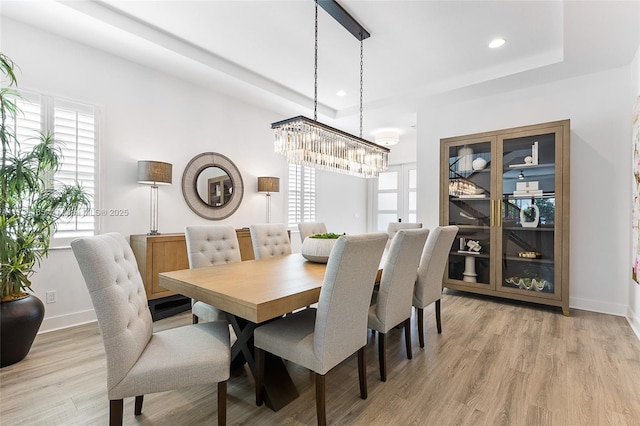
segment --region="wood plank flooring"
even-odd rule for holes
[[[570,317],[564,317],[559,309],[494,299],[448,291],[442,302],[443,334],[437,335],[433,307],[425,311],[425,349],[419,349],[413,318],[413,361],[405,358],[402,329],[393,329],[387,337],[388,380],[380,383],[375,342],[370,339],[367,355],[369,397],[366,401],[359,398],[356,356],[333,369],[327,376],[327,415],[329,424],[346,425],[640,425],[640,343],[624,318],[572,309]],[[0,425],[106,425],[108,421],[105,356],[96,323],[38,335],[30,354],[24,361],[0,370]],[[246,368],[232,375],[228,388],[228,425],[312,425],[316,422],[313,376],[302,367],[287,363],[301,396],[279,412],[255,406],[253,380]],[[145,396],[143,415],[133,416],[133,398],[125,400],[124,425],[213,425],[217,416],[215,387],[197,387]],[[156,330],[189,324],[192,316],[187,312],[155,323]]]

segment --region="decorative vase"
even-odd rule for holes
[[[35,338],[44,317],[44,306],[41,300],[31,294],[16,300],[0,303],[0,367],[8,366],[18,362],[25,358],[29,351]]]
[[[301,249],[301,253],[303,257],[312,262],[319,263],[327,263],[331,251],[337,240],[338,239],[327,239],[306,237],[303,242]]]
[[[484,169],[487,165],[487,161],[483,158],[481,157],[477,157],[479,158],[474,159],[472,163],[472,166],[474,170],[480,170]]]
[[[522,227],[537,227],[539,223],[540,216],[539,211],[539,207],[533,203],[532,205],[526,208],[520,209],[520,222]],[[533,217],[528,216],[525,212],[528,211],[533,211]]]
[[[465,269],[463,272],[463,281],[468,282],[477,282],[477,276],[475,268],[475,256],[471,255],[469,256],[465,256]]]

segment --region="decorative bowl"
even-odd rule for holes
[[[304,240],[301,247],[301,253],[304,258],[312,262],[319,263],[327,263],[331,251],[337,240],[338,239],[327,239],[306,237]]]
[[[546,280],[542,279],[533,279],[525,278],[511,277],[504,280],[508,283],[514,285],[521,289],[528,290],[538,291],[540,292],[545,290],[546,287],[550,291],[552,291],[552,283]]]

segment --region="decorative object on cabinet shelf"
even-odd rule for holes
[[[480,157],[474,159],[472,163],[473,170],[477,170],[476,171],[485,169],[486,165],[487,167],[487,162],[484,158]]]
[[[375,177],[388,168],[389,148],[372,143],[363,138],[363,40],[371,36],[356,20],[334,1],[315,2],[315,51],[314,80],[315,84],[314,101],[314,120],[302,116],[298,116],[271,124],[275,134],[275,152],[284,155],[289,163],[368,178]],[[344,25],[360,42],[360,128],[359,137],[321,123],[317,121],[318,75],[318,3],[335,19]]]
[[[271,224],[271,192],[279,192],[279,177],[258,177],[258,192],[266,192],[267,201],[266,214],[266,222]]]
[[[159,235],[158,228],[158,184],[172,184],[172,164],[158,161],[138,161],[138,183],[151,185],[150,220],[150,231],[147,235]]]
[[[477,282],[477,274],[475,268],[475,255],[479,254],[482,247],[477,240],[467,240],[464,238],[460,238],[460,250],[458,250],[459,253],[468,254],[465,257],[465,268],[463,272],[463,281],[468,282]]]
[[[522,208],[520,212],[520,222],[522,227],[529,227],[534,228],[538,226],[540,218],[540,215],[538,206],[534,204],[530,205],[530,206]]]
[[[532,154],[529,156],[525,156],[523,160],[525,164],[517,164],[509,165],[510,168],[517,168],[525,166],[534,166],[538,165],[538,141],[535,141],[532,146]],[[521,173],[522,175],[522,170]]]
[[[522,278],[515,276],[504,280],[508,283],[518,287],[518,288],[526,290],[539,291],[539,292],[544,291],[553,292],[553,284],[546,280],[538,278]]]
[[[536,196],[543,196],[543,191],[539,187],[539,181],[529,181],[527,182],[516,182],[516,189],[513,193],[513,196],[517,197]]]
[[[518,252],[518,257],[522,258],[533,259],[537,259],[542,258],[542,254],[538,252],[532,251],[522,251]]]
[[[472,167],[473,159],[473,149],[467,145],[462,146],[458,151],[457,172],[469,172],[473,170],[473,165]]]

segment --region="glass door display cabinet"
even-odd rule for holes
[[[443,282],[443,287],[561,307],[565,315],[569,315],[569,166],[570,124],[568,120],[554,122],[450,138],[441,139],[441,174],[440,225],[458,225],[459,232],[451,248]]]

